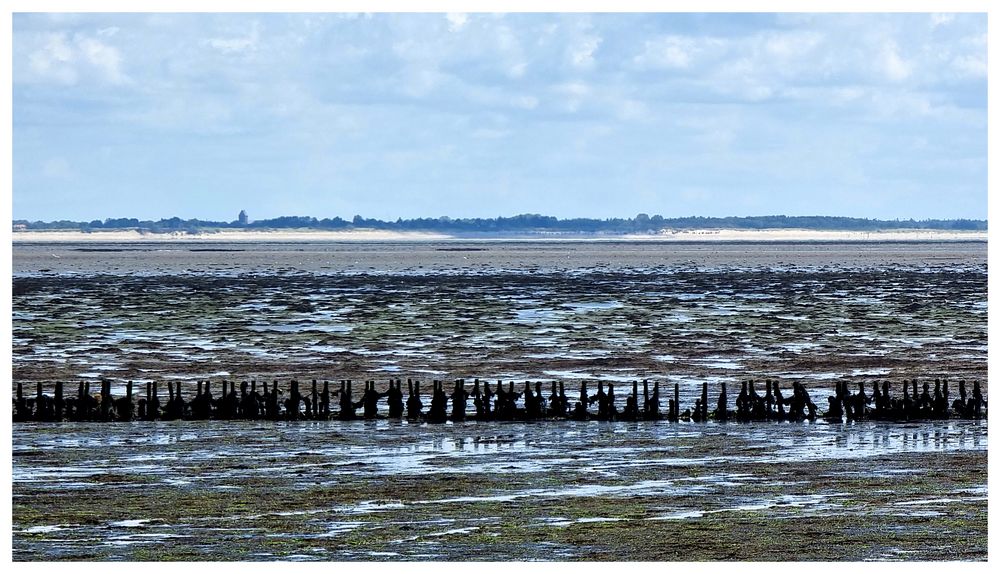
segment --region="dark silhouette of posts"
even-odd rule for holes
[[[315,378],[308,396],[301,395],[297,380],[290,381],[287,400],[279,401],[278,381],[270,388],[263,382],[263,397],[256,392],[256,381],[241,382],[238,394],[235,381],[222,381],[223,393],[217,401],[212,398],[210,381],[197,381],[197,394],[189,404],[184,401],[181,381],[167,381],[169,399],[161,409],[157,381],[146,382],[146,395],[138,401],[136,414],[132,381],[127,382],[125,397],[115,398],[111,392],[111,381],[101,379],[100,395],[90,393],[90,383],[80,380],[76,398],[64,399],[64,383],[54,382],[54,396],[45,395],[42,382],[36,382],[35,397],[25,396],[22,382],[16,382],[12,421],[99,421],[162,420],[253,419],[264,416],[272,420],[329,419],[331,395],[340,395],[339,419],[350,420],[356,417],[355,410],[363,406],[365,419],[377,418],[378,400],[387,396],[390,419],[405,416],[414,421],[424,418],[418,383],[408,379],[409,396],[404,405],[400,379],[388,381],[388,392],[378,393],[375,380],[365,381],[365,392],[358,403],[352,401],[351,381],[342,379],[340,390],[332,393],[326,380],[321,394]],[[445,394],[442,381],[435,381],[428,421],[440,423],[465,421],[468,399],[474,399],[476,420],[537,420],[566,417],[582,421],[591,418],[588,405],[598,402],[596,419],[604,421],[659,420],[659,384],[655,381],[651,393],[648,380],[644,380],[641,396],[637,381],[633,381],[623,412],[617,413],[613,382],[598,381],[597,395],[588,396],[586,381],[580,381],[580,400],[570,414],[564,384],[553,380],[548,398],[542,393],[542,382],[525,382],[522,394],[514,391],[514,380],[505,386],[500,380],[495,394],[487,381],[481,389],[478,378],[469,394],[462,379],[457,379],[452,394]],[[831,422],[863,420],[867,415],[877,420],[894,421],[959,418],[980,419],[987,417],[987,402],[977,381],[969,398],[964,380],[959,381],[958,399],[951,403],[948,379],[936,379],[932,395],[929,381],[924,381],[922,394],[912,395],[911,389],[919,391],[917,379],[903,381],[903,398],[891,397],[889,380],[873,381],[871,396],[866,393],[865,382],[859,382],[857,394],[851,394],[848,381],[837,381],[823,418]],[[713,418],[719,421],[815,420],[817,409],[804,385],[794,381],[792,394],[787,400],[782,396],[779,381],[767,379],[765,395],[756,393],[752,380],[743,381],[743,389],[736,401],[736,411],[729,412],[727,383],[722,383],[717,406],[710,414],[708,406],[708,382],[703,382],[693,409],[680,409],[679,383],[675,383],[666,419],[703,422]],[[517,402],[523,395],[525,408],[520,409]]]
[[[448,398],[443,389],[443,381],[437,380],[433,380],[432,385],[432,394],[430,408],[428,415],[428,422],[435,423],[444,423],[447,419],[447,404]]]
[[[58,380],[55,384],[54,409],[55,421],[63,421],[63,414],[65,406],[65,402],[63,396],[63,382]]]
[[[413,383],[409,378],[408,381],[409,395],[407,401],[407,418],[412,421],[415,421],[420,419],[422,415],[422,409],[423,405],[419,393],[419,381]]]
[[[977,420],[982,419],[983,417],[983,410],[986,406],[986,403],[981,392],[979,381],[973,381],[972,402],[972,417]]]
[[[523,394],[525,407],[524,414],[526,420],[534,420],[540,417],[540,399],[532,390],[530,382],[526,382]]]
[[[587,420],[589,416],[587,411],[590,401],[587,389],[587,385],[586,381],[582,381],[579,391],[579,399],[575,406],[572,418],[578,421]]]
[[[34,401],[34,420],[39,421],[49,421],[52,417],[47,412],[46,397],[43,392],[43,388],[41,382],[36,382],[36,397]]]
[[[325,380],[323,384],[323,390],[320,396],[320,418],[327,419],[330,417],[330,410],[331,394],[329,388],[329,381]]]
[[[642,417],[645,421],[650,419],[650,394],[648,380],[643,380],[643,398]]]
[[[119,421],[128,422],[132,420],[134,416],[133,393],[133,381],[128,381],[126,385],[126,395],[116,401],[116,407],[117,417]]]
[[[778,380],[774,380],[772,385],[777,411],[776,416],[778,420],[786,420],[787,416],[785,409],[786,400],[783,396],[780,389],[780,385]]]
[[[647,404],[647,420],[658,420],[660,417],[660,406],[659,383],[655,381],[652,395]]]
[[[403,417],[404,409],[403,395],[401,389],[401,379],[397,379],[394,383],[393,379],[389,381],[389,389],[386,394],[389,412],[388,414],[389,418],[400,419]]]
[[[637,421],[639,416],[638,405],[638,382],[633,380],[632,391],[626,398],[626,405],[621,417],[624,420],[632,422]]]
[[[560,399],[557,382],[552,380],[551,387],[551,391],[548,402],[548,410],[545,414],[550,417],[554,418],[560,416]]]
[[[701,404],[701,421],[708,421],[708,383],[704,381],[702,385]]]
[[[461,422],[465,420],[466,414],[467,402],[469,395],[464,387],[464,379],[455,380],[454,390],[451,396],[452,408],[451,420],[454,422]]]
[[[721,382],[721,390],[717,404],[717,408],[715,412],[715,418],[719,421],[728,421],[728,400],[726,386],[726,382]]]
[[[364,409],[363,415],[366,420],[376,419],[378,415],[378,401],[383,395],[377,392],[375,388],[375,380],[366,381],[366,387],[361,402]]]
[[[15,421],[20,422],[31,420],[32,416],[31,412],[28,407],[27,402],[23,394],[23,384],[18,381],[16,389],[16,397],[14,401],[15,413]]]
[[[110,381],[106,380],[101,380],[101,387],[100,412],[100,419],[106,422],[112,420],[113,416],[113,400],[110,391]]]
[[[667,419],[673,422],[678,422],[680,418],[679,387],[679,383],[674,383],[674,389],[673,398],[670,402],[670,414]]]
[[[294,421],[300,419],[300,404],[302,401],[302,397],[299,390],[299,384],[297,380],[292,380],[290,384],[289,397],[286,404],[286,417],[290,420]]]

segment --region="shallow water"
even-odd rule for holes
[[[233,253],[137,252],[134,245],[120,253],[75,252],[72,246],[15,246],[13,365],[18,382],[109,378],[119,394],[126,380],[237,378],[361,379],[399,377],[603,380],[623,382],[646,378],[685,384],[737,382],[746,377],[794,379],[830,387],[833,378],[859,382],[913,377],[985,380],[987,348],[985,244],[844,246],[840,245],[719,246],[489,245],[474,253],[490,266],[482,267],[425,245],[272,245]],[[348,265],[317,266],[318,258],[341,262],[364,255],[372,257],[370,268],[354,270]],[[176,269],[189,255],[206,258],[206,267]],[[278,259],[288,266],[282,273],[266,265]],[[45,273],[36,270],[41,259],[50,267]]]
[[[12,378],[33,394],[33,383],[109,379],[115,396],[123,395],[126,381],[180,381],[189,400],[199,379],[262,380],[313,380],[412,378],[426,379],[563,380],[572,401],[582,381],[613,381],[620,409],[634,380],[659,381],[662,409],[678,383],[682,410],[691,406],[707,381],[713,407],[722,383],[729,383],[730,408],[746,378],[779,380],[787,397],[793,381],[803,382],[822,411],[836,381],[867,384],[888,379],[896,396],[902,379],[948,379],[987,382],[986,244],[576,244],[483,242],[473,251],[454,251],[454,243],[233,245],[231,251],[204,251],[194,246],[147,246],[14,245]],[[916,424],[736,423],[480,423],[417,425],[381,420],[348,422],[202,422],[17,424],[13,428],[13,555],[16,560],[794,560],[985,560],[987,422],[937,421]]]
[[[921,456],[987,451],[986,422],[950,421],[915,424],[845,424],[545,423],[483,423],[416,425],[387,421],[364,422],[258,423],[233,421],[111,424],[25,424],[15,427],[13,448],[14,558],[42,559],[93,556],[109,559],[145,559],[131,550],[139,545],[172,553],[192,552],[205,558],[242,558],[203,541],[224,531],[228,540],[242,539],[250,546],[263,533],[278,535],[306,549],[317,540],[399,529],[409,535],[385,541],[370,557],[471,559],[462,541],[473,534],[496,530],[495,507],[521,508],[527,526],[552,528],[620,521],[678,522],[746,515],[804,517],[857,512],[843,500],[857,495],[844,482],[871,472],[868,460],[879,460],[879,473],[900,476],[938,472],[921,464]],[[210,492],[233,501],[290,488],[304,492],[340,488],[351,483],[362,486],[341,502],[328,498],[264,512],[251,501],[238,512],[179,519],[133,512],[95,513],[82,522],[69,522],[55,510],[50,519],[25,520],[19,507],[31,493],[48,492],[68,497],[108,501],[144,496],[181,497],[181,493]],[[986,469],[978,482],[934,496],[905,493],[888,494],[863,512],[903,517],[946,516],[986,500]],[[324,544],[321,550],[280,556],[285,559],[358,559],[354,547],[331,549]],[[832,460],[855,470],[806,475],[779,471]],[[642,513],[626,517],[605,515],[617,500],[642,506]],[[462,489],[404,491],[413,481],[450,482]],[[571,507],[573,516],[548,516],[546,507]],[[515,555],[530,558],[541,549],[528,545],[514,549]],[[582,557],[581,550],[566,546],[557,557]]]

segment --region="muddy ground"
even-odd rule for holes
[[[423,425],[361,421],[287,424],[181,422],[120,424],[19,425],[14,429],[14,560],[686,560],[984,560],[987,552],[986,424],[958,421],[908,425],[586,423]]]
[[[128,381],[183,381],[189,399],[198,380],[351,379],[446,379],[563,380],[571,397],[581,380],[678,382],[684,409],[707,380],[714,400],[719,383],[768,378],[804,382],[819,405],[836,381],[891,381],[897,394],[903,378],[987,381],[986,244],[704,244],[698,245],[450,242],[438,244],[138,245],[14,245],[12,381],[24,383],[110,379],[117,395]],[[908,424],[475,423],[428,426],[382,421],[281,423],[209,422],[15,425],[13,439],[13,546],[15,560],[982,560],[987,554],[987,424],[959,420]]]
[[[811,382],[830,388],[834,379],[865,381],[913,377],[985,380],[987,348],[985,244],[908,248],[888,244],[884,252],[852,246],[764,246],[755,258],[742,251],[702,252],[700,261],[682,259],[700,253],[666,253],[655,267],[656,253],[644,244],[620,255],[601,244],[582,254],[569,250],[560,267],[553,264],[561,250],[506,252],[504,246],[465,244],[407,261],[408,246],[384,246],[371,257],[382,265],[357,274],[340,267],[316,268],[317,252],[193,252],[215,262],[174,274],[182,253],[152,253],[145,275],[115,268],[135,261],[117,252],[70,251],[48,261],[51,272],[31,272],[33,257],[16,254],[13,294],[13,376],[20,382],[110,378],[119,390],[124,380],[277,379],[490,378],[575,381],[587,378],[624,381],[652,377],[697,387],[701,381],[734,383],[746,376]],[[486,271],[466,262],[458,249],[481,249],[472,253],[508,264]],[[261,260],[280,257],[286,267],[264,273]],[[335,244],[326,256],[333,260],[345,257]],[[87,273],[77,271],[83,258]],[[858,250],[874,253],[859,259]]]

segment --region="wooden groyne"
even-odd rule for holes
[[[277,381],[271,383],[222,381],[219,396],[214,395],[212,382],[198,380],[195,395],[188,400],[180,382],[168,382],[166,397],[156,382],[147,382],[138,394],[130,381],[123,396],[113,397],[110,381],[101,381],[99,393],[93,393],[89,382],[79,382],[75,394],[66,395],[63,382],[55,382],[50,396],[38,382],[33,396],[25,396],[22,382],[17,384],[13,405],[13,422],[101,421],[114,422],[169,420],[347,420],[384,418],[426,422],[575,420],[624,421],[810,421],[821,418],[831,422],[870,420],[902,422],[941,419],[986,419],[987,403],[976,380],[969,397],[965,380],[958,382],[958,398],[951,400],[948,380],[935,379],[932,393],[929,381],[903,380],[901,395],[893,396],[889,381],[875,382],[868,393],[863,381],[852,394],[847,383],[837,382],[823,414],[803,385],[795,381],[786,397],[778,381],[764,380],[765,394],[759,394],[753,380],[744,381],[731,407],[727,385],[723,383],[711,409],[707,381],[692,406],[681,410],[679,385],[675,383],[664,413],[661,409],[660,382],[633,382],[620,411],[613,383],[598,382],[596,394],[589,394],[587,382],[582,382],[575,400],[567,396],[563,382],[553,382],[547,398],[540,382],[509,383],[473,381],[469,391],[464,380],[456,380],[450,393],[445,391],[444,382],[435,379],[429,396],[421,394],[420,381],[407,380],[405,401],[401,379],[394,379],[385,392],[377,392],[375,381],[364,381],[364,390],[355,402],[352,381],[344,380],[331,390],[330,381],[313,382],[304,390],[295,379],[280,389]],[[380,414],[379,402],[386,398],[388,415]]]

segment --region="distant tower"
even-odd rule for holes
[[[238,221],[241,226],[244,226],[248,224],[248,218],[247,214],[245,210],[241,210],[238,216]]]

